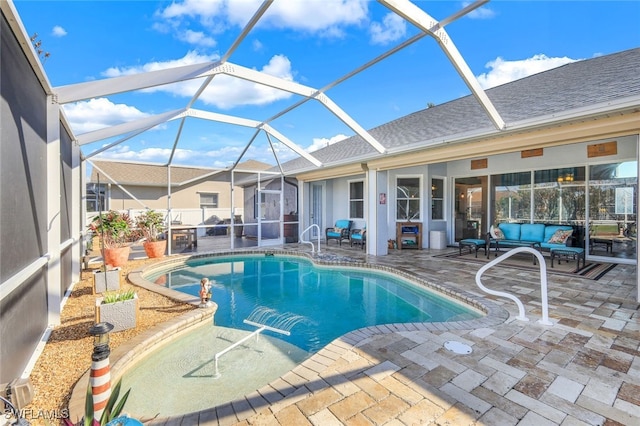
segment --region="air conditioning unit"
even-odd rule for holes
[[[33,394],[34,394],[32,385],[29,379],[20,378],[4,384],[0,384],[0,395],[10,401],[17,410],[20,410],[30,403],[33,399]]]

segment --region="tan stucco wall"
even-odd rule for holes
[[[155,209],[167,209],[167,187],[150,187],[123,185],[125,189],[141,202],[136,201],[120,187],[112,184],[110,191],[110,208],[119,210],[148,208]],[[218,193],[218,208],[231,208],[230,186],[228,183],[216,182],[201,182],[189,185],[185,185],[177,188],[172,188],[171,199],[171,207],[174,209],[187,209],[200,208],[199,192],[214,193]],[[243,203],[243,191],[241,187],[234,188],[234,207],[242,207]]]

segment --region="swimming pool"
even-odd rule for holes
[[[273,312],[272,316],[258,316],[268,325],[287,328],[291,335],[270,334],[307,352],[314,353],[336,338],[353,330],[374,325],[397,323],[463,321],[482,317],[482,313],[471,307],[388,273],[363,268],[318,265],[303,257],[257,254],[250,255],[214,256],[191,259],[168,270],[151,272],[146,279],[194,296],[198,296],[200,279],[207,276],[212,283],[212,299],[218,306],[214,319],[215,325],[252,331],[257,328],[242,322],[247,318],[256,317],[256,310]]]

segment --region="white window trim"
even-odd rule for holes
[[[443,188],[442,189],[442,199],[441,197],[442,203],[443,215],[442,219],[434,219],[432,215],[432,210],[431,213],[431,221],[436,222],[446,222],[447,220],[448,209],[447,200],[447,178],[442,176],[434,175],[430,177],[432,186],[433,179],[438,179],[442,181]],[[431,189],[429,192],[430,197],[430,201],[433,201],[431,194],[432,194]]]
[[[211,191],[198,191],[197,193],[199,197],[199,204],[200,208],[219,208],[220,200],[220,194],[219,192]],[[207,196],[210,195],[215,195],[217,199],[216,202],[216,206],[211,206],[203,207],[202,198],[203,195]]]
[[[363,220],[365,215],[365,206],[366,188],[366,184],[364,179],[353,179],[347,181],[348,206],[348,212],[351,219],[358,219]],[[354,183],[358,183],[358,182],[362,183],[363,195],[362,201],[363,213],[362,217],[356,217],[358,218],[352,216],[351,207],[351,201],[359,201],[360,199],[351,199],[351,184]]]
[[[394,195],[394,222],[405,222],[406,220],[397,218],[397,200],[398,202],[397,193],[398,179],[415,178],[419,179],[419,187],[420,201],[419,205],[420,211],[420,219],[412,219],[412,221],[421,223],[424,222],[424,200],[425,200],[423,187],[424,175],[420,174],[415,174],[403,175],[400,174],[396,175],[393,187]]]

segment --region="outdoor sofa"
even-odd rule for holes
[[[576,247],[570,246],[573,242],[572,236],[574,232],[574,227],[567,225],[523,224],[515,223],[501,223],[496,226],[492,226],[486,240],[487,256],[493,247],[496,254],[503,248],[530,247],[542,251],[546,251],[551,254],[552,266],[555,257],[568,257],[577,258],[579,268],[581,258],[584,266],[585,257],[584,249],[580,247]]]

